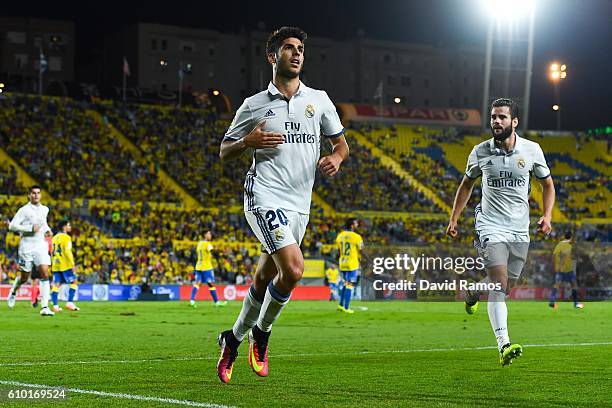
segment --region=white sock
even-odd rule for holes
[[[242,308],[238,317],[232,329],[234,335],[238,341],[242,341],[251,328],[256,324],[262,307],[262,302],[255,298],[256,294],[254,287],[251,286],[244,299]]]
[[[258,327],[265,332],[271,331],[272,325],[277,319],[285,305],[287,304],[290,298],[290,295],[282,295],[276,290],[271,281],[268,286],[257,322]]]
[[[46,280],[41,279],[40,282],[41,304],[41,305],[43,309],[48,307],[48,305],[50,298],[50,283],[48,279]]]
[[[22,276],[18,275],[16,277],[10,293],[12,294],[16,294],[16,292],[21,285],[21,277]]]
[[[501,350],[504,345],[510,343],[507,326],[507,314],[508,316],[507,307],[505,301],[506,294],[503,292],[493,290],[489,291],[488,302],[488,313],[492,328],[498,344],[498,349]]]

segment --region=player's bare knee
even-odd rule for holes
[[[295,287],[299,283],[302,278],[303,273],[304,269],[304,265],[303,262],[294,262],[284,267],[282,272],[281,279],[286,286]]]

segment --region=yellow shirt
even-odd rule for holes
[[[343,231],[336,237],[336,243],[340,252],[339,265],[340,271],[350,271],[358,269],[360,265],[360,252],[363,246],[363,238],[358,234],[351,231]]]
[[[53,257],[52,262],[52,272],[62,272],[73,268],[75,264],[72,249],[72,242],[70,236],[64,233],[59,233],[52,238],[52,253]]]
[[[208,241],[199,241],[197,245],[197,263],[195,269],[199,271],[203,271],[213,269],[212,262],[212,252],[213,248],[212,244]]]
[[[338,281],[339,272],[337,268],[333,268],[331,267],[326,270],[326,276],[328,280],[329,283],[337,283]]]
[[[560,273],[565,273],[573,271],[572,248],[572,243],[568,240],[563,240],[558,243],[555,248],[553,252],[553,256],[554,268],[555,272]]]

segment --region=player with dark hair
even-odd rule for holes
[[[359,224],[356,219],[348,219],[345,225],[345,229],[336,236],[336,242],[339,252],[339,269],[343,276],[344,284],[340,294],[339,303],[337,309],[342,312],[353,314],[354,310],[349,308],[353,290],[356,286],[359,275],[360,269],[361,251],[363,247],[363,238],[359,234],[355,232]]]
[[[245,297],[242,309],[232,329],[218,335],[221,354],[217,367],[218,376],[223,383],[230,380],[239,345],[248,334],[249,344],[248,362],[256,375],[268,376],[268,343],[272,326],[289,300],[292,292],[301,279],[304,269],[304,260],[300,246],[308,222],[313,184],[317,167],[328,176],[334,176],[350,152],[343,135],[344,130],[333,103],[325,92],[307,87],[299,80],[304,61],[304,43],[307,37],[303,30],[293,27],[283,27],[271,33],[266,45],[267,59],[272,68],[272,80],[266,89],[246,99],[238,110],[221,144],[220,157],[224,163],[244,154],[252,155],[252,164],[246,175],[244,201],[245,217],[263,247],[252,285]],[[331,141],[332,151],[330,155],[320,158],[321,135]]]
[[[8,297],[7,302],[10,308],[14,308],[17,289],[27,281],[34,268],[36,268],[40,281],[41,303],[42,308],[40,312],[41,316],[53,316],[54,314],[48,307],[50,296],[49,269],[51,261],[48,249],[48,244],[45,239],[45,234],[51,234],[51,230],[48,225],[47,220],[49,208],[41,204],[41,188],[35,184],[29,191],[29,202],[20,208],[10,223],[9,230],[19,233],[21,237],[18,251],[21,274],[17,276]]]
[[[212,261],[213,252],[214,248],[212,244],[212,231],[207,230],[204,235],[204,239],[199,241],[196,248],[197,260],[194,271],[194,277],[192,291],[190,299],[190,306],[195,308],[196,306],[195,300],[201,283],[206,283],[208,287],[214,306],[226,306],[228,301],[220,301],[216,292],[214,272]]]
[[[573,258],[573,237],[571,231],[567,231],[564,236],[564,240],[561,240],[555,247],[553,251],[553,266],[555,274],[555,282],[550,295],[549,304],[553,309],[557,309],[556,301],[559,289],[566,283],[570,283],[572,297],[575,308],[582,309],[584,305],[578,302],[578,290],[574,259]]]
[[[53,237],[52,246],[52,266],[53,278],[52,299],[54,312],[58,312],[62,310],[59,306],[59,292],[61,285],[65,283],[69,285],[68,301],[65,306],[67,310],[76,311],[81,309],[74,304],[74,298],[77,290],[76,269],[70,233],[72,229],[71,223],[67,220],[62,220],[58,222],[57,229],[60,232]]]
[[[538,220],[539,233],[550,234],[552,213],[555,199],[555,190],[551,175],[541,148],[537,143],[522,138],[515,132],[518,125],[518,106],[511,99],[497,99],[492,103],[490,121],[492,138],[475,146],[468,157],[466,173],[457,191],[446,233],[453,238],[457,236],[457,220],[469,200],[475,180],[482,175],[482,198],[475,211],[476,244],[480,255],[484,260],[488,281],[499,285],[499,290],[490,290],[488,296],[488,314],[498,345],[501,365],[508,365],[522,353],[522,346],[510,343],[507,325],[507,309],[505,297],[519,277],[527,257],[529,242],[529,207],[530,179],[533,174],[543,186],[543,216]],[[472,314],[477,310],[480,293],[467,291],[465,302],[466,313]]]

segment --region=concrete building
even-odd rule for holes
[[[0,80],[4,82],[7,88],[27,92],[37,92],[40,55],[41,49],[47,63],[47,68],[43,76],[43,89],[47,90],[50,85],[74,81],[75,36],[74,22],[33,18],[5,17],[0,17]]]
[[[306,43],[306,59],[303,75],[304,81],[310,86],[327,90],[334,101],[345,102],[377,103],[373,97],[381,81],[383,85],[384,104],[391,104],[395,98],[400,98],[400,103],[410,106],[467,108],[479,109],[481,105],[484,70],[484,50],[472,47],[447,48],[363,38],[359,37],[346,41],[311,36]],[[212,30],[143,23],[139,23],[107,38],[105,49],[105,64],[108,82],[120,87],[122,59],[125,55],[130,65],[131,75],[128,80],[128,86],[151,90],[176,92],[179,85],[179,68],[189,72],[183,76],[182,85],[185,91],[217,89],[228,95],[235,109],[244,98],[266,87],[271,77],[271,69],[266,59],[264,46],[269,32],[257,31],[235,34],[226,34]],[[524,86],[524,56],[514,54],[506,75],[504,70],[493,72],[491,80],[491,96],[508,96],[521,98]],[[497,68],[503,65],[503,46],[495,49],[494,61],[498,61]]]

